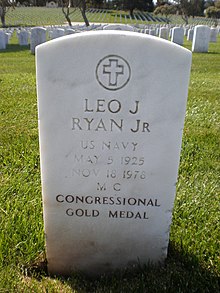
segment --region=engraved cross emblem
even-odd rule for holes
[[[109,64],[107,65],[103,65],[103,74],[108,74],[109,76],[109,86],[117,86],[118,82],[118,76],[124,74],[124,67],[123,65],[119,65],[118,62],[120,60],[116,59],[109,59]]]
[[[117,55],[108,55],[101,59],[100,59],[96,67],[95,73],[98,83],[104,88],[108,90],[115,91],[121,89],[126,86],[129,81],[131,77],[131,69],[129,63],[124,58]]]

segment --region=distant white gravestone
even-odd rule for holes
[[[6,49],[6,41],[5,32],[2,30],[0,30],[0,50],[1,50],[4,49],[2,50]]]
[[[65,30],[60,28],[57,28],[53,30],[51,35],[51,39],[59,38],[60,37],[64,36],[65,32]]]
[[[213,27],[210,29],[210,42],[216,43],[217,41],[218,32],[217,28]]]
[[[46,42],[46,34],[47,30],[45,28],[37,27],[36,28],[32,28],[31,31],[31,32],[30,49],[32,54],[35,54],[35,49],[37,45],[38,47],[38,45],[43,43]]]
[[[202,25],[197,25],[195,28],[193,37],[192,46],[192,52],[194,52],[203,53],[208,52],[209,43],[210,39],[210,29],[208,26]]]
[[[26,45],[24,46],[28,45],[29,34],[28,31],[21,31],[18,35],[19,45],[23,46]]]
[[[133,31],[135,30],[134,27],[130,26],[131,25],[119,24],[107,24],[109,25],[105,25],[103,28],[103,30],[114,30],[129,31]]]
[[[44,215],[48,269],[51,274],[69,275],[75,271],[81,271],[92,276],[110,272],[115,269],[133,265],[138,262],[142,264],[149,262],[158,263],[166,258],[178,170],[191,60],[191,52],[165,40],[133,32],[115,31],[100,31],[73,35],[54,40],[37,47],[37,85],[39,116],[40,149]]]
[[[169,29],[165,27],[161,27],[159,31],[159,37],[167,40],[169,35]]]
[[[193,29],[189,29],[188,31],[187,38],[188,41],[192,41],[193,39],[194,30]]]
[[[171,42],[173,42],[179,45],[183,45],[184,37],[184,29],[181,27],[175,27],[172,29],[172,33]]]

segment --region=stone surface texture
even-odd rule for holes
[[[171,42],[173,42],[179,45],[183,45],[184,37],[184,29],[181,27],[175,27],[172,29],[172,33]]]
[[[45,28],[37,27],[36,28],[32,28],[31,31],[30,45],[30,49],[32,54],[35,54],[35,49],[37,45],[38,47],[38,45],[43,43],[46,42],[46,34],[47,30]]]
[[[165,27],[161,27],[159,31],[159,37],[164,39],[168,40],[169,33],[169,29]]]
[[[5,32],[0,30],[0,50],[2,50],[6,49],[6,41]]]
[[[203,25],[199,25],[195,27],[194,32],[192,44],[192,52],[204,53],[208,52],[210,37],[210,28],[207,26]]]
[[[215,43],[217,42],[218,31],[217,28],[211,28],[210,33],[210,42]]]
[[[41,168],[44,217],[48,266],[50,274],[70,275],[74,271],[80,271],[92,276],[110,272],[115,269],[151,262],[156,263],[164,261],[167,255],[169,236],[178,171],[191,61],[191,52],[177,45],[159,38],[133,32],[115,31],[100,31],[66,36],[41,45],[37,47],[37,83]]]
[[[29,35],[28,31],[21,31],[18,35],[19,45],[23,46],[27,46],[29,43]]]

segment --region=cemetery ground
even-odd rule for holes
[[[136,24],[153,24],[158,23],[162,24],[167,23],[167,19],[170,23],[177,24],[185,24],[181,16],[175,15],[169,15],[167,18],[163,15],[154,15],[153,13],[137,11],[135,9],[133,18],[131,18],[128,11],[111,10],[90,8],[86,10],[86,15],[90,23],[111,23]],[[62,12],[61,8],[32,7],[16,7],[16,9],[12,9],[7,12],[6,17],[6,26],[19,26],[23,27],[28,26],[35,26],[58,25],[65,24],[66,20]],[[215,24],[215,20],[202,17],[189,17],[189,23],[194,25],[203,24],[211,25]],[[83,18],[79,9],[72,9],[70,17],[72,22],[83,22]]]
[[[45,256],[39,157],[37,106],[35,74],[35,58],[30,52],[29,48],[17,46],[15,36],[6,50],[2,50],[0,54],[0,69],[1,151],[0,232],[0,292],[176,292],[220,292],[220,260],[219,256],[220,246],[219,205],[219,136],[220,50],[220,36],[217,43],[210,43],[209,53],[193,53],[193,59],[186,116],[176,197],[171,230],[168,257],[164,265],[138,267],[132,270],[119,271],[110,276],[104,276],[95,280],[88,279],[82,275],[77,274],[68,279],[58,278],[53,278],[47,275]],[[191,43],[184,39],[184,47],[191,49]]]

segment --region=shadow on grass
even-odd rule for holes
[[[216,55],[220,54],[219,52],[214,51],[211,51],[207,52],[207,54],[212,55]],[[201,54],[203,54],[202,52]]]
[[[3,53],[8,53],[12,52],[12,53],[16,52],[29,51],[30,49],[30,45],[25,46],[21,46],[18,44],[11,44],[7,45],[7,46],[5,50],[0,50],[0,54]]]
[[[143,265],[145,266],[138,265],[135,267],[123,270],[119,270],[109,275],[103,275],[95,279],[90,279],[82,274],[73,274],[70,278],[54,277],[50,277],[58,280],[72,288],[72,290],[80,293],[87,292],[91,293],[96,292],[114,293],[115,292],[135,292],[139,293],[143,292],[152,293],[150,292],[160,293],[165,292],[169,293],[186,292],[206,292],[215,293],[220,292],[220,279],[217,273],[212,272],[200,263],[196,257],[177,250],[171,243],[170,245],[167,259],[163,265]],[[40,281],[45,276],[49,277],[47,270],[47,265],[45,259],[44,260],[29,267],[26,272],[29,277],[33,277]]]
[[[203,54],[212,55],[216,55],[220,54],[219,52],[211,51],[207,52],[192,52],[193,54],[200,55],[205,55]],[[190,51],[192,49],[190,48],[189,48]],[[187,50],[188,48],[186,46]]]

